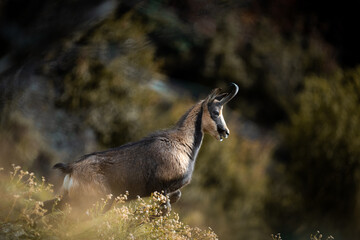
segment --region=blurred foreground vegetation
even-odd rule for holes
[[[51,198],[53,190],[51,185],[46,182],[44,178],[40,182],[33,174],[22,170],[19,166],[15,166],[9,177],[1,172],[1,189],[3,200],[0,205],[1,212],[0,219],[0,238],[3,239],[218,239],[215,233],[210,229],[206,230],[202,230],[198,228],[192,228],[185,224],[179,221],[179,215],[173,212],[163,216],[159,216],[160,205],[166,201],[166,197],[158,193],[154,193],[152,197],[148,199],[139,199],[129,203],[125,203],[126,195],[118,197],[115,205],[111,210],[102,215],[102,210],[106,203],[106,199],[96,204],[85,212],[76,211],[69,207],[63,211],[44,216],[45,211],[42,207],[42,201]]]
[[[360,178],[360,67],[347,68],[339,64],[336,49],[326,41],[309,19],[298,18],[289,20],[292,29],[258,9],[265,4],[260,1],[191,1],[92,1],[40,1],[30,4],[23,0],[11,0],[0,4],[0,41],[4,47],[0,52],[0,167],[12,170],[13,162],[54,184],[55,193],[51,192],[47,184],[27,185],[22,181],[5,179],[1,183],[1,229],[12,236],[18,232],[34,239],[47,236],[63,238],[89,237],[84,233],[93,226],[106,223],[100,232],[95,232],[93,236],[102,237],[124,236],[124,229],[141,239],[141,234],[157,234],[163,232],[174,239],[187,238],[189,233],[200,238],[216,238],[214,232],[222,239],[269,239],[272,232],[280,232],[285,239],[305,239],[317,230],[331,234],[337,239],[356,239],[360,237]],[[214,87],[225,87],[230,82],[238,83],[240,92],[223,112],[231,133],[230,138],[220,143],[206,136],[196,164],[192,182],[184,188],[181,200],[173,206],[184,224],[179,221],[175,213],[163,220],[145,221],[148,216],[126,215],[123,211],[131,211],[145,203],[118,204],[114,210],[102,216],[92,212],[84,224],[75,219],[68,222],[66,213],[58,213],[44,218],[35,224],[27,215],[35,209],[41,213],[39,201],[54,197],[62,177],[50,169],[55,162],[71,162],[84,154],[137,140],[155,130],[171,126],[197,101],[205,96]],[[172,236],[172,228],[164,229],[169,223],[179,235]],[[204,230],[210,227],[215,231],[201,230],[188,226],[197,226]],[[19,10],[17,4],[28,6]],[[25,179],[33,179],[27,172]],[[318,234],[311,239],[322,239]],[[284,8],[279,14],[287,15]]]
[[[52,185],[46,182],[45,178],[38,180],[34,174],[27,171],[23,171],[20,166],[13,165],[13,171],[6,175],[1,168],[0,176],[1,180],[0,189],[4,198],[0,205],[0,239],[7,239],[126,239],[200,239],[218,239],[217,235],[210,229],[204,230],[197,228],[193,228],[181,222],[178,214],[173,211],[161,216],[161,209],[160,205],[166,202],[166,197],[156,192],[148,199],[143,199],[139,198],[131,202],[126,202],[127,194],[117,197],[114,206],[107,212],[103,214],[103,209],[108,199],[103,199],[84,212],[74,209],[69,206],[62,211],[56,211],[48,215],[43,215],[47,212],[42,208],[43,204],[42,201],[51,198],[53,194]],[[318,232],[316,235],[311,235],[310,240],[321,240],[323,235]],[[280,234],[275,235],[271,235],[273,240],[281,240]],[[333,239],[330,235],[327,240]]]

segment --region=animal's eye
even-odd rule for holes
[[[219,115],[219,111],[216,110],[212,112],[213,116],[218,117]]]

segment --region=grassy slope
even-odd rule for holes
[[[42,201],[51,198],[53,194],[51,185],[46,183],[44,178],[40,181],[31,173],[23,171],[20,167],[13,165],[14,169],[9,175],[5,174],[1,175],[0,191],[1,193],[0,212],[0,239],[217,239],[217,235],[210,229],[205,230],[191,227],[181,222],[177,213],[173,212],[161,217],[152,217],[160,211],[159,205],[167,200],[163,195],[155,193],[150,199],[139,199],[135,201],[125,203],[126,195],[120,198],[117,198],[117,202],[110,212],[105,214],[101,214],[103,208],[107,200],[105,199],[98,203],[81,215],[74,214],[76,211],[69,208],[62,212],[57,212],[43,217]]]
[[[115,206],[105,214],[101,213],[106,203],[107,199],[103,199],[82,215],[74,214],[77,212],[68,207],[66,210],[43,216],[45,211],[42,208],[42,201],[51,198],[53,195],[52,185],[47,183],[44,178],[38,180],[34,174],[22,170],[21,167],[13,165],[13,171],[6,175],[1,167],[0,170],[0,189],[2,202],[0,200],[0,239],[110,239],[207,239],[218,239],[217,235],[210,229],[204,230],[186,225],[179,220],[179,215],[173,211],[164,216],[158,216],[160,209],[160,205],[166,201],[166,197],[158,193],[154,193],[149,199],[140,199],[130,202],[125,202],[126,195],[117,198]],[[319,233],[310,236],[310,240],[320,240],[325,238]],[[274,240],[281,240],[280,234],[270,236]],[[325,240],[333,240],[331,236]]]

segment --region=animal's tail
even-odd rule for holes
[[[68,174],[72,172],[72,168],[71,165],[64,163],[58,163],[54,165],[53,168],[56,169],[60,169],[62,173]]]

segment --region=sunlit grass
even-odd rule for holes
[[[127,201],[127,194],[117,197],[114,206],[110,211],[103,213],[103,209],[111,196],[108,196],[95,204],[89,209],[85,211],[76,211],[69,206],[62,211],[56,211],[45,216],[46,211],[42,208],[44,200],[48,200],[54,196],[52,185],[46,182],[45,178],[38,179],[34,174],[27,171],[23,171],[20,166],[13,165],[13,169],[8,175],[0,167],[0,189],[1,193],[0,210],[0,239],[84,239],[88,240],[95,239],[162,239],[166,240],[199,239],[218,239],[217,235],[209,228],[205,230],[187,225],[180,221],[179,215],[173,211],[163,215],[161,205],[166,203],[167,199],[164,195],[155,192],[150,198],[139,198],[133,201]],[[325,238],[318,232],[310,236],[310,240],[333,240],[332,236]],[[272,240],[281,240],[281,234],[271,235]]]
[[[210,229],[205,230],[191,227],[183,223],[179,219],[179,215],[173,211],[165,215],[161,214],[161,205],[167,200],[165,196],[156,192],[150,198],[146,199],[139,198],[134,201],[126,202],[127,195],[117,197],[115,205],[111,210],[104,214],[102,212],[108,198],[104,199],[93,205],[93,207],[79,214],[79,211],[75,211],[69,206],[63,211],[55,211],[54,213],[44,216],[45,211],[42,207],[42,201],[47,200],[53,197],[52,185],[47,183],[44,178],[40,180],[36,178],[34,174],[23,170],[18,166],[13,165],[13,170],[9,175],[2,171],[0,188],[1,192],[0,215],[0,238],[11,239],[41,239],[45,238],[58,239],[217,239],[217,235]]]

